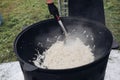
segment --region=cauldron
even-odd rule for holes
[[[36,50],[34,49],[38,49],[41,55],[46,49],[47,49],[54,43],[57,41],[56,35],[57,37],[61,36],[64,40],[64,34],[61,29],[59,25],[56,20],[52,19],[41,21],[34,24],[24,29],[17,37],[14,43],[14,49],[21,66],[24,76],[25,80],[104,80],[104,78],[106,67],[108,60],[109,55],[111,50],[112,41],[113,39],[111,34],[109,30],[102,24],[98,22],[94,21],[93,21],[79,17],[78,18],[74,17],[63,17],[62,20],[67,29],[69,33],[74,34],[82,40],[85,44],[90,46],[95,57],[95,61],[91,63],[81,66],[73,68],[67,69],[57,69],[59,70],[51,69],[44,69],[36,67],[31,61],[34,56],[35,58]],[[48,38],[51,41],[47,41]],[[42,43],[42,45],[38,44],[41,43]]]

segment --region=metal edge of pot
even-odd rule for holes
[[[61,73],[62,72],[67,73],[79,70],[83,70],[93,66],[96,64],[100,64],[98,63],[101,62],[101,61],[109,56],[111,49],[111,47],[108,49],[109,50],[103,53],[107,53],[107,54],[103,56],[103,57],[97,60],[95,60],[95,61],[85,65],[73,68],[65,69],[57,69],[59,70],[53,69],[46,69],[38,68],[37,66],[37,70],[38,69],[41,71],[51,73]],[[33,25],[35,26],[36,25],[44,23],[51,21],[55,21],[55,19],[49,19],[45,20],[35,23],[29,26],[19,33],[17,37],[15,39],[13,47],[14,45],[14,51],[18,59],[19,60],[25,63],[27,63],[27,62],[21,59],[17,53],[18,53],[17,50],[17,43],[19,39],[25,32],[33,27]],[[99,24],[105,27],[106,29],[110,35],[112,40],[111,41],[111,45],[112,47],[113,37],[111,33],[107,28],[107,26],[106,28],[105,25],[99,22],[95,21],[91,21],[87,19],[79,17],[76,18],[82,18],[79,20],[83,20],[88,21],[90,22]],[[62,19],[66,18],[68,17],[62,17]],[[29,65],[33,66],[35,65],[32,65],[28,63]]]

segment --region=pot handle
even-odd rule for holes
[[[34,66],[27,63],[24,63],[22,67],[23,67],[23,70],[28,71],[32,71],[38,69],[38,68]]]

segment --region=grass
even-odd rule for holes
[[[50,16],[48,12],[47,7],[45,1],[46,0],[0,0],[0,11],[2,14],[4,18],[4,23],[1,27],[0,25],[0,63],[5,62],[13,61],[17,59],[16,58],[13,50],[13,44],[14,40],[17,35],[22,29],[24,27],[39,21],[41,20],[48,19]]]
[[[104,0],[105,10],[106,22],[107,26],[113,34],[114,37],[118,42],[120,45],[120,0]],[[120,48],[119,47],[119,49],[120,49]]]
[[[45,0],[0,0],[0,12],[2,15],[4,19],[4,22],[2,26],[0,26],[0,63],[14,61],[16,60],[16,58],[15,54],[13,50],[13,44],[14,40],[17,35],[22,29],[23,27],[28,26],[36,22],[41,21],[45,19],[47,19],[51,17],[49,14]],[[105,5],[105,9],[106,21],[108,27],[112,32],[114,36],[120,44],[120,41],[120,9],[120,0],[104,0]]]

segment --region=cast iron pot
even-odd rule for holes
[[[87,20],[87,19],[71,17],[64,17],[66,18],[62,18],[62,20],[68,31],[70,33],[81,39],[85,44],[90,46],[95,57],[95,61],[91,63],[81,66],[73,68],[65,69],[57,69],[59,70],[51,69],[44,69],[36,67],[30,60],[33,60],[33,57],[37,57],[34,55],[37,54],[36,49],[42,54],[42,52],[49,48],[52,44],[56,42],[57,38],[55,38],[61,36],[61,40],[64,40],[64,34],[61,29],[58,23],[53,19],[51,19],[39,22],[32,25],[23,30],[17,37],[14,44],[14,49],[20,63],[24,76],[25,80],[104,80],[104,78],[106,67],[108,60],[109,55],[111,50],[112,40],[113,40],[112,36],[110,32],[103,24],[93,21]],[[51,41],[46,41],[49,39]],[[41,44],[42,42],[42,46]]]

